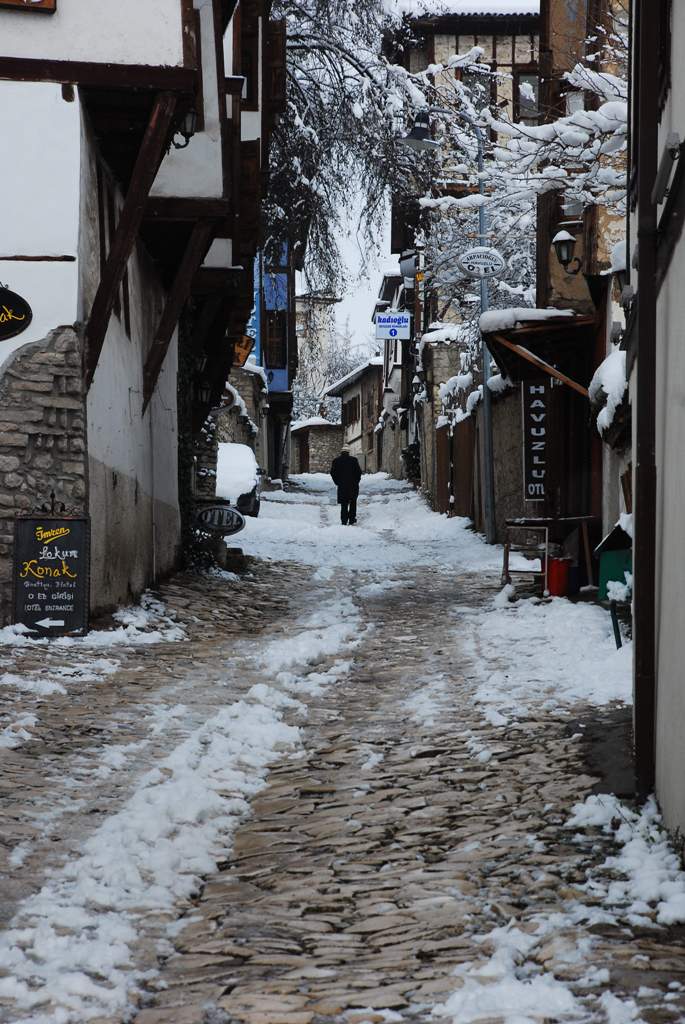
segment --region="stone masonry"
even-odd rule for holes
[[[299,473],[304,471],[300,459],[300,439],[304,433],[308,435],[309,459],[308,471],[313,473],[318,472],[328,473],[334,458],[339,455],[343,437],[342,426],[338,424],[316,425],[293,432],[291,442],[291,460],[292,472]]]
[[[61,327],[51,332],[45,339],[17,350],[4,364],[0,378],[0,617],[5,625],[11,618],[14,515],[28,512],[50,500],[51,492],[71,510],[82,512],[86,509],[87,479],[85,395],[82,369],[82,341],[72,327]]]

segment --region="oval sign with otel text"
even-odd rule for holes
[[[210,505],[202,508],[196,513],[196,523],[201,529],[226,536],[240,532],[245,526],[245,517],[236,509],[227,505]]]
[[[27,301],[14,292],[4,287],[0,287],[0,341],[9,339],[21,333],[28,328],[32,319],[32,311]]]
[[[460,268],[466,275],[472,278],[482,278],[493,277],[501,275],[506,266],[504,259],[498,251],[490,247],[480,246],[464,252],[457,261]]]

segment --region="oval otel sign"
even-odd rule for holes
[[[32,319],[32,311],[27,301],[14,292],[4,287],[0,287],[0,341],[9,339],[21,333],[28,328]]]
[[[489,247],[481,246],[469,250],[463,253],[457,261],[460,268],[466,275],[472,278],[482,278],[500,276],[505,269],[506,265],[504,259],[498,251]]]
[[[238,510],[228,505],[218,504],[214,505],[208,505],[198,510],[196,517],[196,523],[201,529],[224,536],[236,534],[245,528],[245,518]]]

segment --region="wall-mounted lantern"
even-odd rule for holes
[[[565,230],[559,230],[552,241],[556,254],[558,260],[566,273],[570,275],[576,275],[580,272],[582,265],[579,258],[573,256],[576,242],[576,238],[572,234]],[[575,269],[569,269],[572,262],[576,264]]]
[[[172,145],[177,149],[181,149],[186,148],[189,144],[190,140],[196,132],[198,119],[197,113],[195,109],[191,108],[185,114],[172,140]],[[184,141],[182,142],[176,142],[175,135],[181,135]]]

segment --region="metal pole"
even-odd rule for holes
[[[492,396],[488,383],[490,376],[491,356],[484,337],[482,335],[481,346],[483,393],[484,499],[485,536],[488,543],[495,543],[496,539],[494,460],[492,420]],[[478,126],[465,117],[469,122],[476,136],[478,148],[479,194],[484,195],[483,176],[484,164],[482,131]],[[479,206],[479,236],[481,245],[487,245],[487,219],[485,204]],[[480,281],[480,300],[481,314],[489,310],[489,292],[487,279],[483,277]]]

